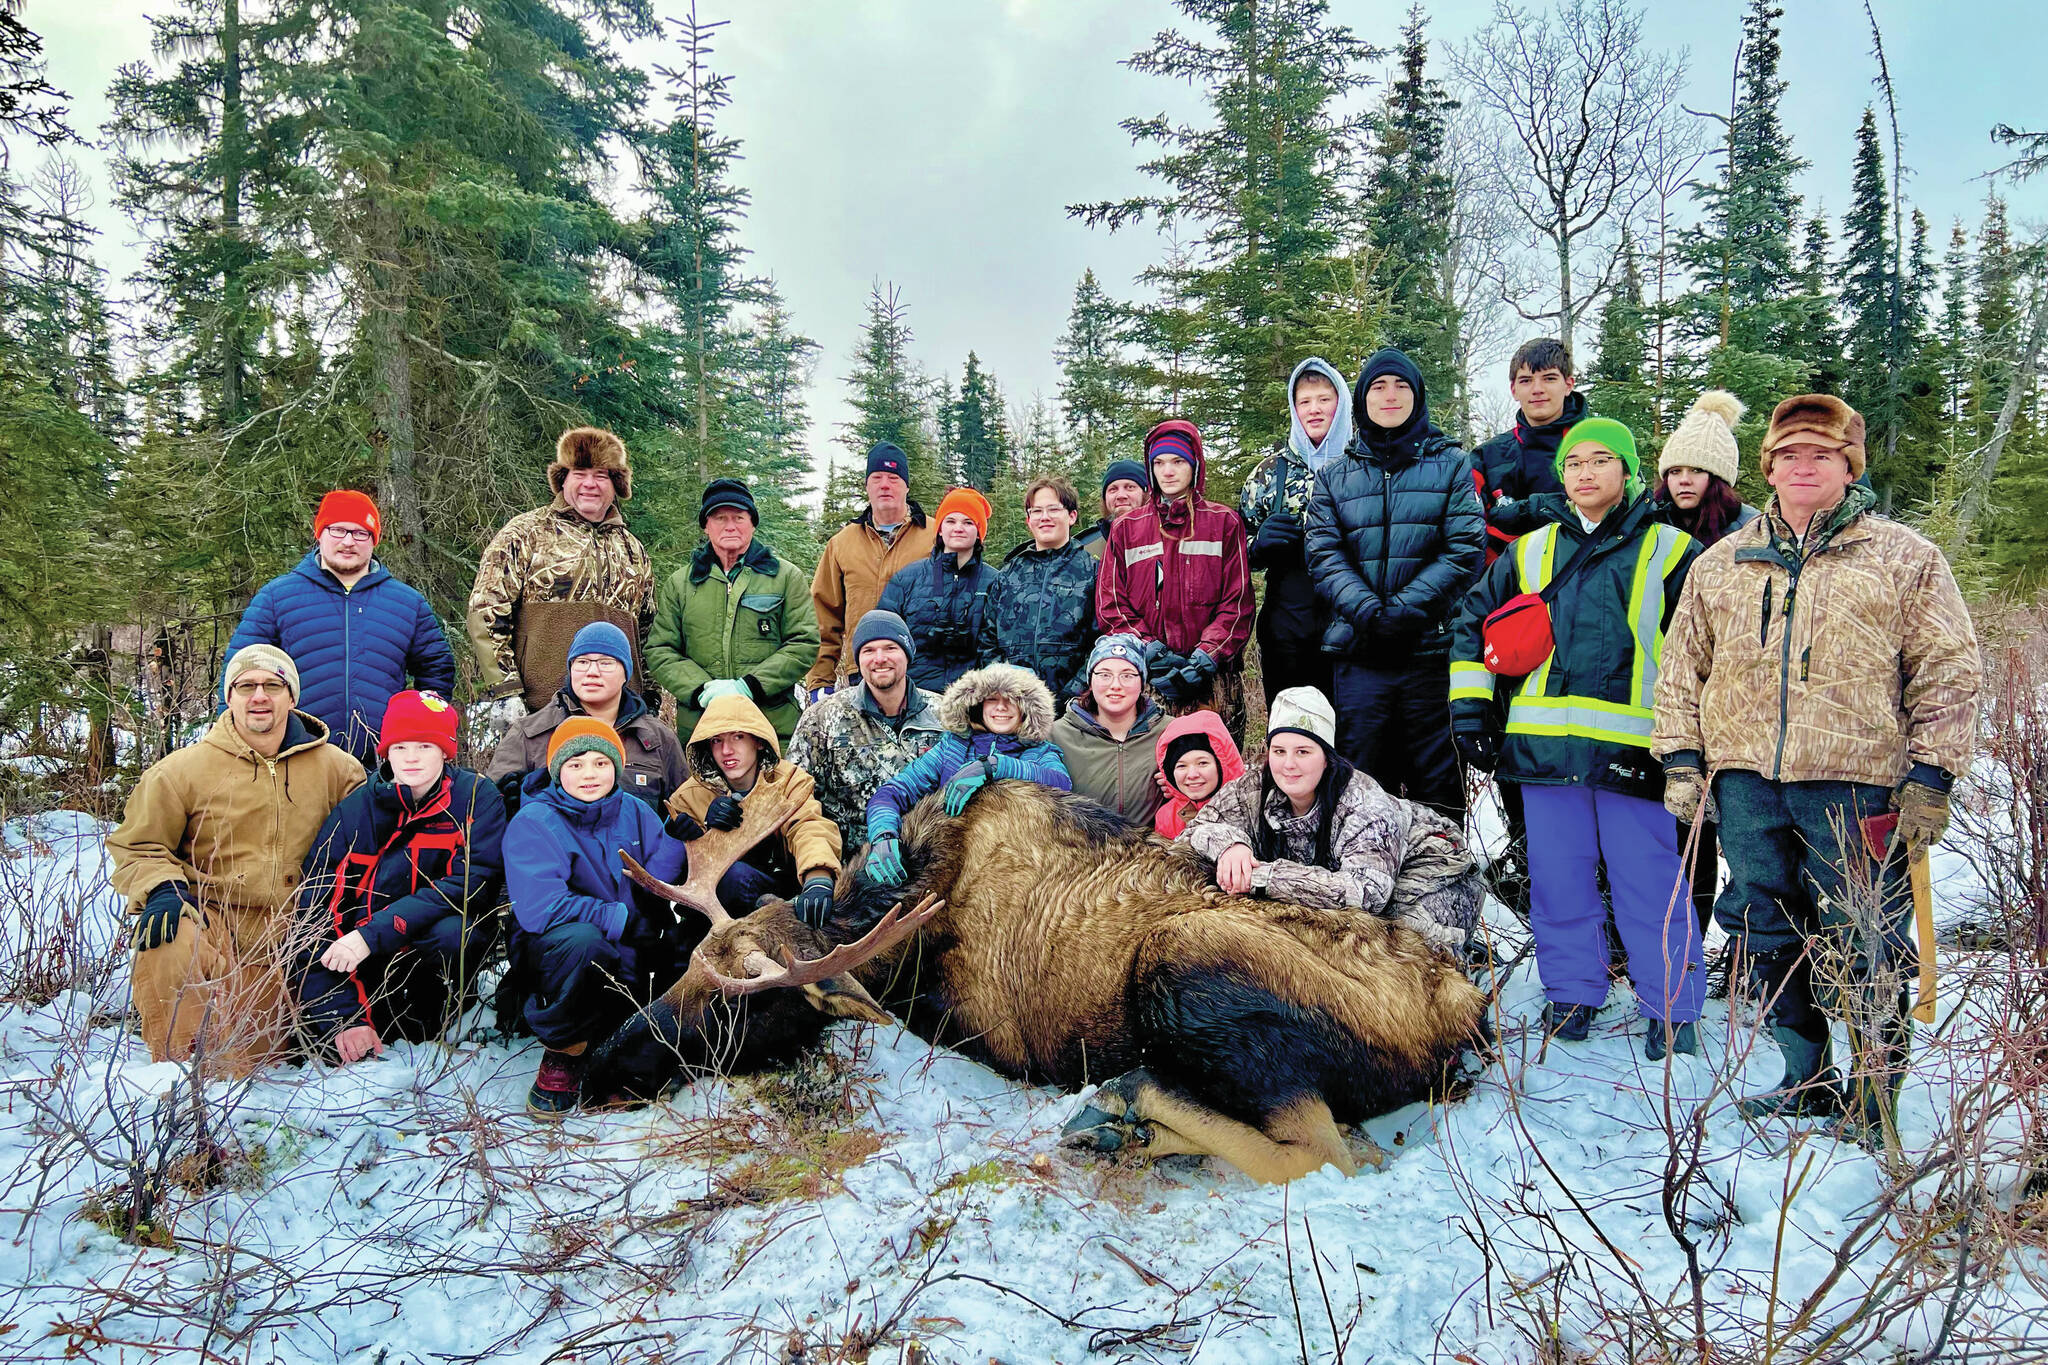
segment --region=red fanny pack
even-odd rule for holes
[[[1539,593],[1522,593],[1510,599],[1485,617],[1482,630],[1483,649],[1482,660],[1487,670],[1498,675],[1518,677],[1534,672],[1553,652],[1555,643],[1547,600]]]
[[[1549,605],[1565,582],[1587,561],[1593,549],[1610,536],[1597,533],[1583,541],[1561,569],[1539,592],[1518,594],[1487,615],[1482,626],[1482,661],[1487,670],[1499,676],[1524,677],[1543,665],[1555,649],[1555,640]]]

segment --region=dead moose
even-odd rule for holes
[[[843,869],[825,931],[805,926],[786,903],[770,901],[743,919],[726,916],[711,890],[730,863],[787,818],[787,812],[749,809],[740,829],[693,842],[687,884],[670,887],[628,867],[647,889],[700,911],[713,922],[680,981],[599,1048],[587,1085],[592,1093],[653,1095],[680,1075],[741,1072],[779,1063],[814,1041],[834,1016],[888,1022],[891,1010],[912,1030],[1013,1078],[1074,1089],[1105,1082],[1068,1130],[1068,1144],[1100,1151],[1214,1154],[1261,1182],[1287,1181],[1329,1164],[1354,1174],[1359,1164],[1338,1128],[1442,1092],[1463,1050],[1483,1043],[1485,998],[1457,966],[1412,930],[1376,916],[1223,895],[1190,850],[1167,846],[1090,802],[1033,783],[991,782],[958,819],[930,798],[910,813],[900,837],[909,886],[884,889],[862,875],[864,854]]]

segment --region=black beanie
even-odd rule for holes
[[[746,484],[740,480],[729,478],[718,478],[710,481],[705,487],[700,508],[700,528],[707,524],[709,515],[720,508],[735,507],[746,511],[757,527],[760,520],[757,507]]]
[[[1120,480],[1126,480],[1137,484],[1141,489],[1149,488],[1149,474],[1144,464],[1140,461],[1128,459],[1119,459],[1110,463],[1103,477],[1102,490],[1105,494],[1109,485]]]
[[[1175,769],[1180,759],[1190,752],[1197,751],[1207,752],[1218,761],[1219,778],[1221,774],[1221,759],[1216,755],[1210,736],[1205,733],[1194,732],[1178,736],[1167,743],[1161,770],[1169,783],[1173,782]]]
[[[872,446],[867,457],[866,474],[871,475],[878,472],[894,474],[908,482],[908,468],[907,457],[901,448],[887,441],[880,441]]]

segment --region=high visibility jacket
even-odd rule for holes
[[[1550,607],[1555,646],[1550,658],[1523,679],[1499,678],[1482,664],[1484,618],[1517,594],[1542,590],[1590,537],[1563,495],[1541,495],[1534,501],[1551,523],[1518,539],[1488,570],[1465,600],[1454,633],[1451,668],[1453,728],[1460,731],[1504,730],[1499,775],[1532,785],[1590,785],[1661,800],[1662,767],[1651,755],[1655,693],[1665,636],[1687,572],[1701,548],[1685,533],[1656,521],[1647,496],[1620,505],[1595,531],[1590,557],[1561,586]]]

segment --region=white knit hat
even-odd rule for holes
[[[1711,388],[1700,395],[1667,440],[1658,458],[1657,471],[1660,478],[1675,467],[1692,467],[1717,476],[1731,486],[1736,482],[1740,453],[1732,431],[1746,407],[1732,392]]]
[[[1336,746],[1336,715],[1330,702],[1316,687],[1298,686],[1282,690],[1274,698],[1269,713],[1267,732],[1269,737],[1284,730],[1299,733],[1318,741],[1333,751]]]

